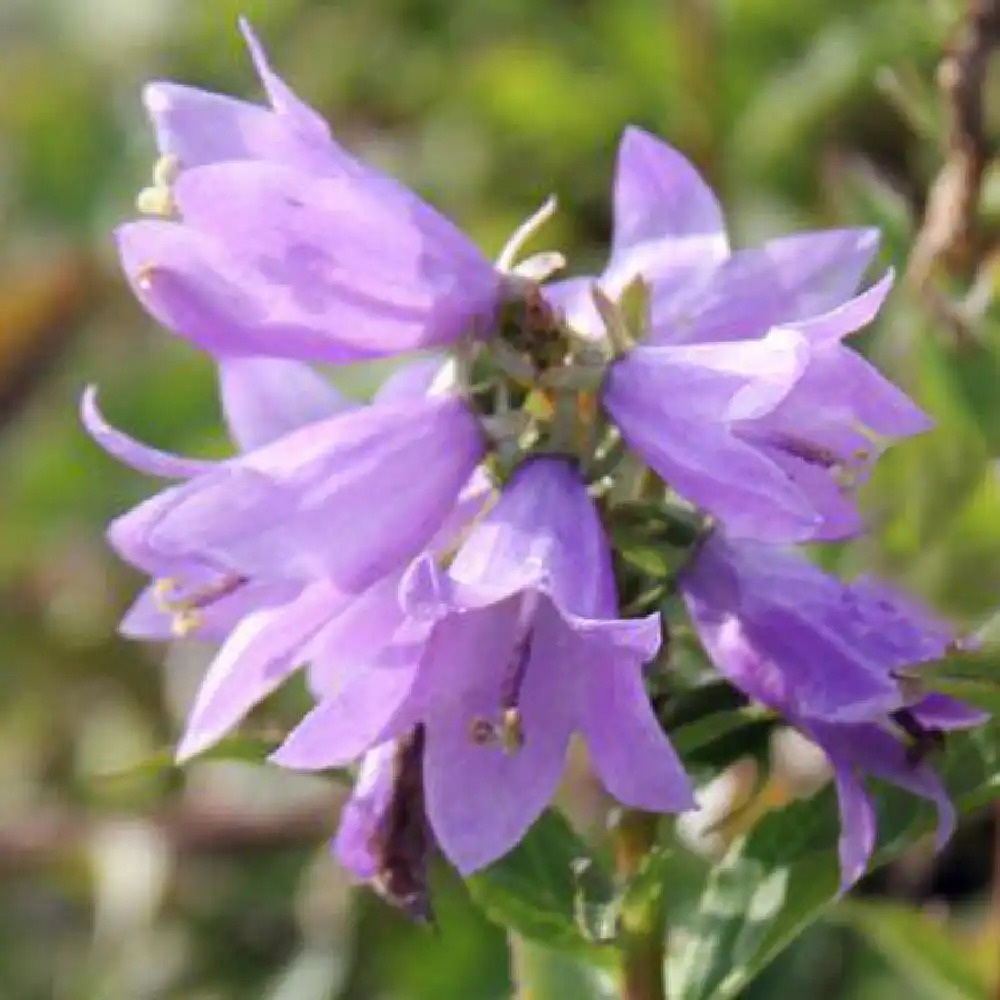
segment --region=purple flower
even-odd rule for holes
[[[985,721],[985,714],[947,696],[932,694],[906,709],[885,718],[878,723],[836,724],[804,719],[797,721],[799,728],[820,747],[832,765],[841,818],[839,849],[842,890],[846,891],[864,874],[875,848],[877,835],[875,807],[864,780],[869,776],[894,785],[932,802],[938,811],[936,846],[940,850],[950,837],[955,827],[955,811],[939,777],[922,758],[926,748],[919,741],[926,740],[928,749],[947,731],[976,726]],[[901,721],[905,729],[896,728]]]
[[[129,516],[112,529],[124,557],[157,581],[145,589],[122,621],[121,632],[135,638],[165,639],[196,626],[200,637],[217,641],[225,637],[247,612],[280,603],[298,594],[302,584],[278,572],[255,579],[230,571],[199,554],[173,555],[161,553],[145,543],[169,497],[169,492],[142,506],[142,515]],[[232,440],[245,452],[269,444],[290,431],[349,410],[353,406],[341,397],[330,384],[303,364],[282,360],[239,358],[220,361],[219,378],[222,407]],[[217,474],[226,463],[180,457],[146,446],[106,423],[97,406],[96,391],[90,387],[83,397],[82,419],[90,435],[111,455],[133,468],[156,477],[182,480],[195,484]]]
[[[150,560],[201,559],[240,577],[273,577],[280,566],[281,577],[303,581],[325,578],[341,589],[358,592],[420,553],[439,528],[483,454],[483,442],[477,422],[459,399],[449,396],[375,405],[316,421],[249,452],[218,464],[212,471],[159,493],[112,524],[110,540],[123,557],[139,566]]]
[[[789,715],[831,722],[864,722],[904,705],[897,674],[918,664],[943,657],[953,640],[947,629],[885,588],[864,580],[847,585],[824,573],[798,554],[756,542],[730,540],[716,530],[706,540],[678,582],[699,637],[718,670],[751,698]]]
[[[510,850],[552,798],[572,732],[580,731],[597,775],[616,798],[638,808],[673,812],[693,806],[691,788],[677,757],[659,727],[643,687],[642,668],[660,647],[660,628],[656,616],[638,620],[618,620],[609,549],[594,506],[572,464],[559,458],[538,458],[519,468],[494,508],[474,526],[445,572],[426,557],[413,568],[403,590],[408,616],[393,634],[378,616],[367,630],[359,620],[355,633],[382,635],[393,640],[366,661],[340,656],[335,643],[329,649],[343,692],[323,699],[274,756],[278,763],[297,768],[323,768],[347,762],[377,744],[423,728],[423,785],[429,825],[444,852],[463,874],[477,869]]]
[[[935,803],[939,812],[938,844],[948,839],[954,824],[954,812],[939,778],[922,758],[940,733],[981,724],[984,714],[942,694],[913,696],[913,669],[945,655],[954,642],[951,632],[924,609],[880,583],[864,579],[845,585],[797,555],[753,542],[727,540],[719,532],[710,535],[679,583],[698,635],[719,671],[751,698],[784,716],[823,750],[833,769],[842,821],[840,856],[844,890],[862,876],[874,849],[876,834],[874,806],[863,781],[866,775],[889,782]]]
[[[682,496],[719,517],[730,533],[772,541],[842,537],[856,532],[860,526],[851,493],[889,441],[926,430],[929,421],[904,395],[840,340],[873,319],[891,284],[891,274],[858,296],[857,287],[878,243],[872,230],[838,230],[799,234],[771,241],[760,248],[730,253],[718,202],[692,166],[671,148],[636,128],[625,131],[619,152],[614,192],[615,228],[609,265],[596,282],[615,300],[639,277],[649,292],[645,338],[610,366],[602,401],[628,443]],[[547,285],[545,293],[575,328],[590,338],[602,337],[602,324],[589,292],[595,279],[579,278]]]
[[[333,141],[319,116],[297,99],[269,67],[258,43],[244,22],[243,30],[272,107],[262,107],[168,83],[151,84],[144,94],[168,168],[150,197],[140,198],[169,218],[137,221],[122,226],[116,233],[123,266],[137,296],[159,323],[218,355],[253,354],[338,362],[385,355],[450,342],[487,331],[504,294],[505,279],[459,230],[403,186],[354,160]]]
[[[146,447],[108,425],[97,409],[93,389],[84,398],[83,419],[89,431],[107,451],[141,471],[182,480],[113,522],[109,536],[121,556],[154,578],[127,614],[121,630],[135,637],[162,639],[189,632],[222,643],[195,700],[177,756],[188,758],[216,741],[309,656],[309,641],[358,598],[350,590],[368,588],[394,603],[401,567],[439,533],[451,531],[483,501],[482,481],[473,474],[481,448],[475,423],[455,400],[414,397],[424,384],[401,387],[393,405],[351,408],[315,373],[295,361],[226,359],[220,366],[221,396],[232,437],[245,450],[240,457],[219,462],[185,459]],[[400,462],[397,445],[420,462],[420,471],[401,483],[392,477]],[[335,583],[337,566],[347,569],[343,587]],[[401,427],[395,444],[391,426]]]

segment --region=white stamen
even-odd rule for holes
[[[524,246],[536,233],[555,213],[557,209],[557,200],[554,195],[550,195],[537,211],[518,227],[508,240],[497,259],[496,264],[497,269],[503,272],[511,272],[515,259]]]

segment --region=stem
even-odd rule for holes
[[[512,989],[511,996],[513,1000],[531,1000],[533,993],[530,985],[532,977],[527,947],[526,943],[522,937],[511,929],[508,934],[509,970]]]
[[[650,898],[643,899],[624,907],[620,916],[619,939],[622,955],[621,1000],[666,1000],[665,960],[667,931],[661,895],[655,894]],[[656,845],[659,816],[635,810],[624,810],[614,830],[613,839],[616,872],[623,885],[636,874],[648,853]]]

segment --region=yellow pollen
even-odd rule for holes
[[[551,420],[555,412],[555,404],[551,394],[540,389],[535,389],[526,398],[523,409],[534,418],[543,421]]]
[[[512,755],[521,749],[524,744],[524,737],[521,714],[517,707],[508,707],[503,710],[501,723],[498,734],[503,752],[508,755]]]
[[[204,620],[196,608],[176,608],[173,614],[171,622],[171,633],[178,638],[185,638],[202,626]]]

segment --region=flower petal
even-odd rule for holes
[[[319,114],[301,100],[271,68],[264,49],[246,18],[241,16],[238,23],[255,68],[271,104],[277,114],[287,126],[304,143],[310,143],[312,147],[323,151],[332,160],[346,170],[357,169],[358,165],[338,146],[331,139],[328,125]]]
[[[787,325],[797,330],[813,344],[818,344],[840,340],[872,322],[892,287],[895,275],[891,269],[877,282],[865,291],[845,303],[819,315],[801,319]]]
[[[371,846],[388,805],[392,789],[393,769],[396,747],[391,741],[379,745],[368,752],[362,760],[351,796],[341,811],[339,827],[333,845],[333,852],[339,864],[362,882],[376,877],[377,865]]]
[[[256,610],[285,604],[293,600],[301,589],[300,585],[288,582],[251,580],[197,609],[197,626],[184,634],[205,641],[222,643],[244,617]],[[176,638],[176,614],[166,607],[157,583],[144,589],[126,613],[119,625],[119,633],[131,639],[164,641]],[[207,587],[218,581],[218,574],[196,566],[179,566],[175,568],[164,565],[157,575],[160,581],[173,578],[182,579],[188,587],[197,590],[199,581],[203,581]]]
[[[626,806],[657,812],[675,812],[693,808],[695,804],[692,786],[677,755],[656,719],[642,680],[642,666],[654,655],[660,639],[659,617],[654,615],[641,622],[653,641],[648,655],[635,656],[630,635],[624,649],[616,640],[623,629],[631,631],[639,622],[611,622],[597,634],[592,629],[583,641],[577,636],[576,669],[580,671],[582,683],[580,728],[587,745],[593,769],[609,793]]]
[[[880,235],[877,229],[860,228],[856,229],[836,229],[796,233],[767,242],[761,250],[773,264],[790,301],[787,319],[804,319],[840,306],[855,294],[862,278],[878,248]]]
[[[231,437],[242,451],[248,451],[271,442],[289,432],[353,408],[354,404],[343,398],[329,382],[305,364],[284,359],[239,357],[219,359],[218,369],[222,406]]]
[[[189,717],[185,733],[177,749],[177,762],[190,759],[216,742],[239,722],[251,708],[277,687],[299,664],[298,656],[304,644],[335,609],[339,597],[321,583],[305,590],[292,604],[253,612],[241,621],[216,656],[200,688]]]
[[[946,732],[958,729],[974,728],[983,724],[990,718],[988,713],[954,698],[939,693],[930,693],[908,709],[920,724],[930,729]]]
[[[137,298],[159,323],[217,356],[260,355],[344,362],[375,356],[376,352],[362,345],[340,342],[328,333],[276,317],[261,291],[260,277],[236,262],[214,241],[179,223],[156,220],[144,220],[123,225],[115,233],[123,269]]]
[[[494,603],[526,590],[538,589],[549,595],[562,610],[585,617],[610,617],[616,613],[616,601],[609,546],[596,510],[577,471],[568,461],[551,458],[540,458],[523,464],[504,488],[497,503],[475,525],[450,564],[449,572],[458,605],[473,607]]]
[[[876,844],[877,830],[874,805],[862,782],[851,765],[835,758],[833,762],[835,784],[840,812],[841,832],[839,840],[839,857],[841,873],[841,891],[845,892],[865,874]]]
[[[137,470],[157,477],[187,479],[215,470],[219,466],[217,462],[180,457],[143,444],[107,423],[98,407],[96,386],[88,386],[83,395],[81,406],[81,417],[87,431],[101,447],[115,458]]]
[[[494,861],[516,844],[550,801],[561,773],[574,720],[573,677],[568,663],[545,631],[561,627],[555,612],[539,620],[539,632],[519,696],[524,745],[511,754],[496,745],[477,745],[470,736],[470,724],[477,718],[494,719],[500,707],[504,659],[480,667],[481,684],[466,693],[460,704],[427,719],[424,770],[427,815],[442,852],[464,876]],[[453,672],[468,672],[468,663],[449,664]],[[496,613],[492,609],[469,613],[488,618]],[[483,654],[490,656],[491,649],[484,643]]]
[[[443,365],[447,363],[443,358],[433,356],[406,363],[393,371],[380,385],[373,398],[373,402],[378,403],[398,402],[410,399],[426,396],[430,390]]]
[[[614,185],[614,229],[612,257],[633,249],[639,244],[662,237],[698,238],[702,254],[724,256],[728,248],[722,211],[713,193],[691,164],[679,152],[641,129],[629,126],[623,134],[618,153]]]
[[[452,342],[464,333],[486,329],[498,304],[500,276],[471,243],[445,219],[399,184],[369,175],[321,177],[266,162],[243,162],[210,165],[183,173],[174,186],[174,196],[186,224],[219,240],[255,283],[268,324],[311,329],[317,337],[334,335],[370,355],[395,353]]]
[[[347,591],[359,591],[420,553],[441,526],[482,455],[483,442],[477,421],[457,398],[437,398],[392,406],[367,407],[312,424],[230,462],[218,472],[173,492],[169,499],[160,500],[150,524],[139,520],[147,549],[175,559],[194,552],[231,571],[250,577],[326,578]]]
[[[352,671],[341,677],[337,690],[328,685],[321,700],[292,731],[270,759],[278,765],[299,770],[323,770],[348,764],[367,752],[376,744],[403,734],[412,715],[404,712],[420,666],[419,653],[408,647],[389,646],[370,662],[358,662]]]

